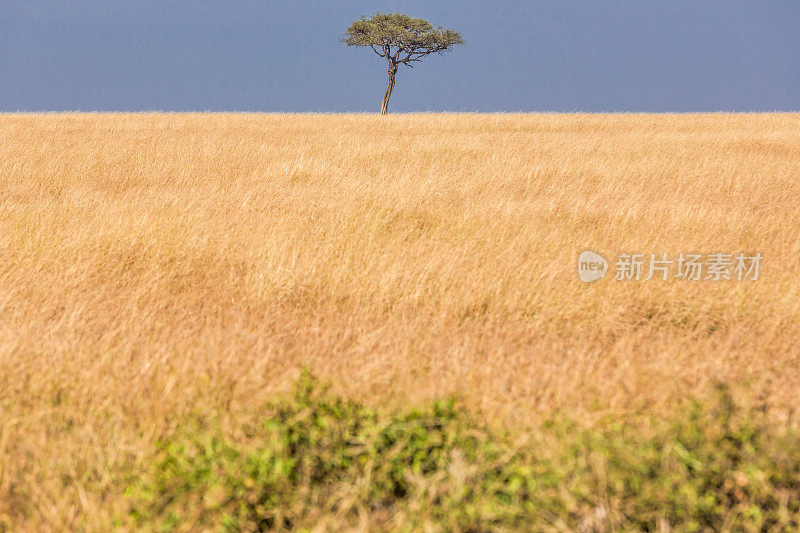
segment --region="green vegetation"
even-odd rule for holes
[[[553,420],[523,440],[493,433],[475,423],[451,402],[438,402],[426,409],[388,415],[333,396],[309,376],[300,381],[293,395],[274,404],[265,423],[234,437],[207,428],[191,428],[160,445],[149,470],[128,487],[131,526],[164,530],[220,529],[225,530],[305,529],[320,525],[338,529],[343,525],[376,529],[490,530],[509,529],[655,530],[670,527],[676,530],[778,530],[800,528],[800,432],[777,428],[761,410],[738,407],[723,387],[713,402],[693,403],[669,420],[628,420],[623,423],[608,422],[589,429],[564,420]]]

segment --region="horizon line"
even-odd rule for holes
[[[386,116],[377,111],[305,111],[211,110],[163,110],[153,109],[151,110],[39,110],[35,111],[21,110],[14,111],[0,110],[0,116],[25,115],[29,116],[40,115],[297,115],[320,116],[380,116],[384,117],[397,116],[428,115],[722,115],[795,114],[800,113],[800,109],[794,110],[715,110],[693,111],[583,111],[579,110],[565,111],[427,111],[391,112]]]

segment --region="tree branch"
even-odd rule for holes
[[[410,66],[409,63],[415,61],[421,61],[421,58],[432,53],[443,51],[439,48],[434,49],[420,51],[419,49],[409,50],[404,50],[407,54],[406,56],[398,61],[399,62]]]

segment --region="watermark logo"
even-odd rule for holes
[[[731,281],[758,281],[763,254],[757,253],[752,254],[716,252],[707,254],[682,253],[675,257],[670,257],[665,253],[656,254],[630,253],[617,254],[614,281],[641,281],[678,279],[684,281]],[[602,279],[608,270],[608,264],[604,258],[597,253],[588,250],[581,253],[578,260],[578,273],[581,280],[588,283]]]
[[[578,274],[581,280],[588,283],[596,281],[604,277],[608,269],[608,263],[602,256],[595,252],[587,250],[581,253],[578,259]]]

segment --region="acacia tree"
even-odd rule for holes
[[[455,31],[433,26],[428,20],[411,18],[407,15],[395,13],[386,14],[378,13],[369,18],[363,17],[350,25],[340,40],[349,46],[369,47],[379,56],[387,59],[389,66],[388,72],[389,78],[388,86],[382,101],[381,114],[387,114],[389,100],[395,84],[395,78],[399,65],[406,65],[413,68],[413,63],[432,53],[442,53],[456,45],[465,44],[462,35]]]

